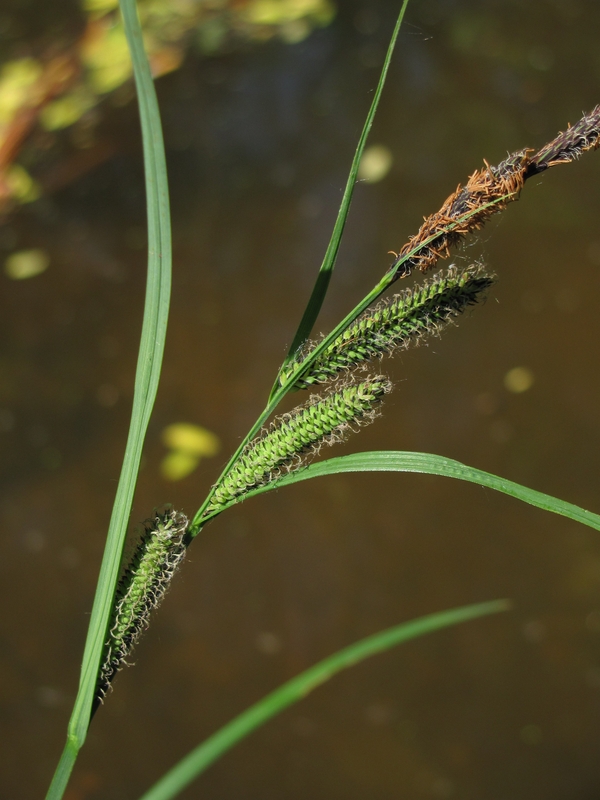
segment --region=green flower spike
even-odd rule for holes
[[[174,511],[170,505],[154,512],[152,517],[144,522],[140,541],[118,585],[109,630],[109,637],[105,647],[105,656],[98,680],[96,692],[96,705],[104,700],[115,674],[126,662],[127,657],[148,625],[151,611],[159,605],[177,568],[184,557],[186,548],[185,537],[188,521],[184,514]]]
[[[216,489],[205,514],[212,514],[256,486],[264,485],[276,479],[284,470],[298,468],[302,463],[302,455],[318,452],[321,445],[334,443],[342,440],[347,432],[353,430],[353,424],[362,425],[372,421],[376,415],[374,407],[384,394],[392,390],[391,383],[381,375],[367,378],[359,383],[349,384],[324,397],[314,396],[306,403],[275,420],[271,426],[252,442],[248,446],[230,472]]]
[[[493,278],[485,272],[480,265],[463,270],[452,267],[435,275],[432,280],[404,291],[368,310],[351,325],[317,358],[310,368],[293,386],[297,389],[306,388],[311,385],[331,381],[340,371],[352,369],[373,358],[380,358],[384,355],[418,342],[426,336],[439,333],[442,328],[456,318],[469,306],[481,300],[485,292],[493,282]],[[310,349],[302,353],[297,361],[293,362],[280,378],[282,384],[290,380],[310,353]]]

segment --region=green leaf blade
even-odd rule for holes
[[[171,289],[171,230],[166,163],[160,118],[150,67],[145,53],[135,0],[121,0],[121,9],[134,69],[143,138],[148,228],[148,269],[142,331],[135,380],[132,414],[122,467],[114,503],[83,656],[79,689],[68,728],[67,742],[47,795],[47,800],[61,800],[78,753],[85,740],[90,721],[96,681],[110,615],[146,432],[156,395],[162,365]]]
[[[503,612],[511,608],[511,602],[503,599],[461,607],[425,616],[393,627],[363,639],[335,653],[284,684],[241,714],[210,737],[187,755],[142,796],[139,800],[171,800],[221,756],[251,732],[304,697],[341,671],[369,658],[410,640],[438,630],[491,614]]]
[[[454,460],[433,454],[404,451],[372,451],[329,459],[309,466],[291,473],[268,485],[248,492],[247,497],[272,489],[289,485],[312,478],[335,474],[354,472],[405,472],[431,474],[463,480],[487,487],[511,496],[537,507],[568,518],[600,531],[600,515],[512,481],[463,464]]]
[[[380,100],[399,33],[409,0],[403,0],[387,51],[382,69],[369,111],[366,118],[353,159],[333,231],[311,295],[283,365],[282,369],[287,366],[304,342],[309,338],[324,301],[335,264],[352,199],[361,160]],[[273,390],[272,397],[278,386],[279,374]]]

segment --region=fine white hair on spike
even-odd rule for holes
[[[126,659],[148,625],[151,611],[160,604],[177,569],[185,556],[188,519],[183,513],[176,511],[169,505],[154,512],[152,516],[143,523],[139,542],[118,584],[105,648],[104,659],[96,687],[96,704],[103,701],[118,670],[127,663]]]
[[[373,420],[376,415],[374,407],[383,396],[391,390],[391,382],[382,376],[370,376],[359,382],[353,381],[339,382],[330,393],[322,397],[314,395],[305,403],[278,418],[254,440],[249,443],[237,462],[225,478],[215,489],[211,503],[206,510],[206,515],[211,514],[239,498],[256,486],[265,485],[287,471],[297,469],[309,456],[317,454],[322,445],[331,445],[344,439],[346,433]]]

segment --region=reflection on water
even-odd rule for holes
[[[596,533],[479,488],[425,476],[345,475],[266,495],[229,512],[205,530],[144,641],[93,725],[74,777],[69,798],[135,798],[188,748],[278,684],[336,649],[398,621],[454,605],[499,597],[514,598],[516,611],[425,638],[349,671],[264,728],[214,766],[184,797],[239,798],[451,798],[593,800],[600,792],[600,541]],[[173,304],[165,367],[134,510],[134,522],[166,500],[193,514],[226,457],[260,410],[320,262],[397,4],[344,3],[334,24],[294,46],[275,43],[208,61],[188,60],[180,71],[159,82],[173,195],[175,262]],[[33,799],[44,792],[63,742],[128,420],[145,276],[143,187],[135,110],[108,110],[105,122],[118,144],[113,159],[67,188],[10,217],[0,230],[1,254],[37,249],[49,254],[49,268],[25,281],[3,278],[0,394],[4,611],[1,661],[4,755],[1,796]],[[350,442],[346,450],[401,449],[442,453],[596,510],[600,388],[593,349],[598,336],[600,155],[590,154],[527,185],[522,198],[460,255],[461,260],[484,257],[500,278],[487,303],[438,340],[383,364],[397,385],[383,418]],[[413,0],[372,139],[394,158],[384,180],[359,186],[321,327],[328,329],[373,283],[420,221],[476,168],[522,146],[539,146],[600,101],[600,7],[592,0],[530,0],[527,4],[486,0]],[[199,425],[218,435],[223,448],[179,483],[164,480],[162,431],[173,422]]]

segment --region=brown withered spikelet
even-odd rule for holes
[[[571,162],[588,150],[597,149],[600,144],[600,104],[586,114],[574,125],[569,127],[535,154],[529,149],[518,151],[510,155],[495,167],[485,163],[485,168],[473,173],[465,186],[458,186],[457,190],[447,198],[439,211],[426,218],[420,229],[402,248],[391,266],[390,271],[395,272],[394,279],[407,276],[416,268],[424,272],[434,266],[440,258],[448,258],[451,247],[455,246],[468,234],[481,228],[492,215],[504,210],[509,203],[518,199],[526,180],[554,166]]]
[[[486,163],[486,167],[473,173],[464,187],[459,186],[446,200],[439,211],[426,218],[418,233],[410,238],[401,250],[392,268],[409,253],[414,253],[401,266],[397,277],[408,275],[415,267],[424,272],[436,264],[439,259],[449,257],[451,247],[457,245],[461,239],[470,233],[481,228],[490,216],[505,209],[507,204],[517,199],[524,184],[528,163],[527,151],[523,150],[510,156],[494,168]]]

